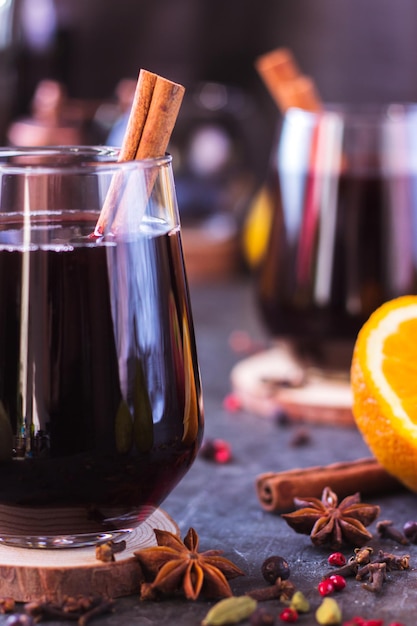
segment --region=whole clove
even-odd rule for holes
[[[382,586],[386,579],[386,563],[370,563],[361,568],[366,571],[366,573],[369,577],[368,581],[364,582],[361,586],[365,589],[377,593],[382,590]],[[359,571],[358,574],[359,577]]]
[[[245,594],[260,602],[268,600],[278,599],[282,601],[287,601],[291,599],[295,591],[295,585],[289,580],[282,580],[281,578],[277,578],[274,584],[267,587],[252,590]]]
[[[78,622],[78,626],[85,626],[91,621],[95,618],[101,615],[112,612],[114,607],[114,600],[103,600],[79,617]]]
[[[95,552],[96,559],[106,563],[115,561],[115,556],[113,555],[123,552],[126,548],[126,541],[123,540],[118,542],[110,541],[104,543],[100,543],[96,545]]]
[[[376,528],[381,538],[390,539],[402,545],[409,545],[410,542],[404,534],[394,526],[393,522],[389,520],[385,520],[377,522]]]
[[[55,602],[50,600],[34,601],[24,604],[25,613],[30,616],[36,621],[51,620],[70,620],[77,621],[80,626],[86,626],[91,620],[100,615],[111,612],[114,606],[114,600],[98,596],[80,596],[78,597],[67,597],[61,602]]]
[[[370,562],[372,554],[373,554],[373,548],[367,546],[359,548],[355,548],[354,552],[355,554],[353,558],[353,559],[358,565],[362,565]]]
[[[358,562],[355,559],[355,557],[351,557],[346,564],[337,568],[337,574],[346,578],[351,577],[355,577],[357,573],[359,566]],[[328,578],[334,574],[334,569],[329,571],[323,576],[323,580]]]
[[[376,559],[377,562],[381,563],[385,563],[387,571],[400,570],[410,569],[409,568],[410,555],[406,554],[399,556],[389,553],[385,553],[384,551],[380,550]]]
[[[15,600],[11,597],[2,597],[4,598],[0,598],[0,614],[12,613],[15,609]]]

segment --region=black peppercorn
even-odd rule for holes
[[[275,556],[268,557],[263,563],[261,569],[262,574],[265,580],[269,583],[274,584],[279,577],[282,580],[287,580],[290,576],[290,570],[289,566],[287,562],[282,556]]]
[[[403,532],[405,536],[411,543],[416,544],[417,542],[417,521],[411,520],[405,523],[403,527]]]

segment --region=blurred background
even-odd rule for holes
[[[264,177],[280,113],[254,68],[256,56],[285,45],[292,50],[303,71],[314,79],[324,101],[417,101],[417,3],[413,0],[263,0],[78,0],[0,0],[0,134],[2,143],[26,145],[37,143],[116,143],[123,128],[122,122],[139,68],[143,67],[186,85],[186,95],[170,148],[176,159],[178,192],[183,219],[190,224],[214,215],[215,232],[230,227],[230,214],[237,229]]]

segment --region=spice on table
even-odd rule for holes
[[[118,542],[108,541],[104,543],[100,543],[96,545],[95,550],[95,555],[96,559],[106,563],[115,561],[115,556],[113,555],[123,552],[126,548],[126,542],[127,541],[123,540]]]
[[[223,401],[223,408],[227,411],[233,413],[241,411],[242,407],[242,404],[239,398],[236,394],[232,393],[226,395]]]
[[[245,594],[260,602],[263,601],[278,599],[281,601],[287,601],[291,599],[295,592],[295,585],[289,580],[283,580],[279,578],[273,584],[267,587],[260,588],[249,591]]]
[[[280,620],[281,620],[288,623],[292,623],[297,621],[298,619],[298,613],[294,608],[290,607],[286,607],[280,612],[279,616]]]
[[[262,575],[266,582],[274,584],[277,579],[285,580],[290,577],[290,568],[288,563],[282,556],[276,555],[272,555],[264,560],[261,566],[261,571]]]
[[[344,498],[339,504],[338,497],[330,487],[324,487],[321,499],[313,497],[294,498],[294,503],[298,510],[281,516],[296,532],[303,534],[309,534],[313,544],[317,546],[324,546],[328,545],[334,549],[338,549],[344,544],[359,546],[363,545],[373,536],[366,528],[379,516],[380,506],[361,503],[359,492]]]
[[[342,576],[339,574],[334,574],[329,577],[329,579],[333,585],[335,591],[339,591],[343,590],[346,586],[346,579]]]
[[[367,546],[359,548],[355,548],[354,553],[354,560],[358,565],[362,565],[370,562],[372,554],[373,554],[373,549],[374,548]]]
[[[4,598],[0,598],[0,614],[4,614],[13,612],[15,609],[15,600],[11,597],[2,597]]]
[[[356,577],[359,566],[358,564],[353,557],[352,559],[351,557],[345,565],[338,568],[338,574],[346,578],[352,577]],[[333,573],[333,571],[328,571],[323,577],[323,579],[329,578]]]
[[[295,430],[289,443],[293,447],[300,447],[311,444],[312,439],[311,432],[308,428],[300,427]]]
[[[211,461],[215,463],[222,464],[229,463],[232,459],[232,452],[230,444],[226,441],[218,438],[208,439],[204,441],[200,449],[199,456],[207,461]]]
[[[294,609],[299,613],[308,613],[310,610],[310,604],[307,598],[302,592],[298,590],[293,595],[290,602],[290,607]]]
[[[403,530],[403,532],[405,536],[410,542],[410,543],[415,544],[417,543],[417,521],[413,520],[408,520],[408,521],[404,523]]]
[[[408,554],[398,556],[390,553],[386,553],[380,550],[377,557],[377,561],[381,562],[386,564],[387,571],[400,570],[410,569],[409,568],[410,555]]]
[[[329,565],[335,566],[336,567],[340,567],[346,564],[346,558],[343,553],[339,552],[334,552],[329,555],[327,560],[328,560]]]
[[[321,596],[324,597],[331,594],[335,591],[335,588],[333,584],[329,576],[329,578],[325,578],[319,582],[318,587],[318,591]]]
[[[228,580],[245,574],[229,560],[222,556],[222,550],[209,550],[199,553],[199,538],[197,532],[190,527],[183,541],[173,533],[164,530],[154,529],[157,542],[157,546],[142,549],[134,552],[135,556],[141,564],[145,577],[150,578],[150,582],[145,582],[141,588],[141,599],[156,599],[159,594],[173,594],[181,591],[187,599],[196,600],[201,593],[207,598],[220,598],[232,596]]]
[[[342,613],[340,608],[337,602],[334,598],[329,597],[325,597],[320,605],[317,609],[315,615],[317,621],[320,625],[325,626],[332,626],[340,624],[342,619]]]
[[[254,613],[257,608],[257,601],[247,596],[233,596],[222,600],[221,600],[210,609],[202,622],[202,626],[222,626],[228,624],[235,624],[247,619]]]
[[[322,466],[313,466],[286,470],[279,472],[266,472],[257,476],[255,486],[260,503],[263,509],[270,512],[287,512],[294,509],[294,497],[301,493],[301,490],[312,497],[320,498],[324,488],[329,486],[342,498],[360,490],[361,494],[373,495],[399,491],[404,488],[399,481],[389,474],[373,457],[344,462],[334,463]]]
[[[386,579],[386,563],[371,563],[363,567],[362,569],[366,569],[366,573],[369,577],[369,580],[363,583],[362,586],[366,590],[374,592],[379,592],[382,590],[382,586]],[[361,575],[359,569],[358,576]]]
[[[275,622],[275,616],[273,614],[263,607],[258,607],[252,614],[249,619],[250,626],[274,626]]]
[[[409,541],[405,535],[399,530],[395,527],[393,522],[389,520],[384,520],[377,523],[376,528],[378,533],[381,538],[390,539],[401,545],[409,545]]]
[[[113,611],[114,605],[114,600],[99,596],[79,596],[77,597],[67,597],[61,602],[56,602],[48,600],[42,600],[29,602],[24,605],[24,609],[27,615],[31,616],[35,621],[52,620],[77,620],[79,626],[86,626],[90,621],[96,617]]]

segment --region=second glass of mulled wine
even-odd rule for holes
[[[320,360],[326,359],[326,348],[332,343],[341,347],[338,353],[343,361],[342,366],[348,367],[355,338],[360,328],[372,311],[385,301],[404,294],[417,292],[417,107],[409,105],[393,105],[386,106],[326,106],[318,114],[294,108],[289,110],[283,118],[271,163],[267,185],[270,219],[268,240],[256,273],[256,292],[262,319],[271,336],[289,339],[298,350]]]

